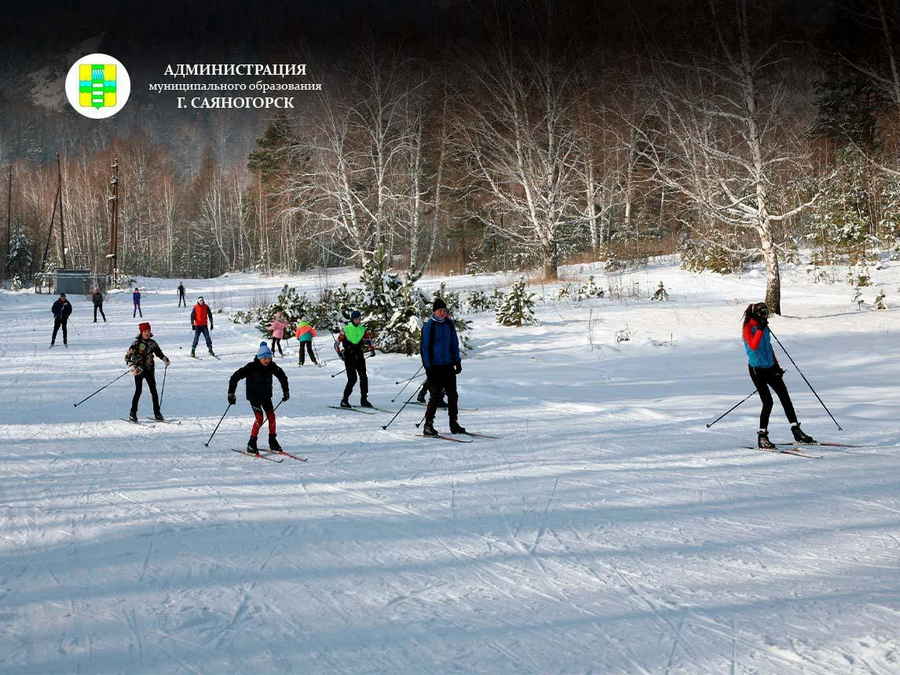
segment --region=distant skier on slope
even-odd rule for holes
[[[141,318],[143,317],[141,307],[141,293],[138,287],[136,286],[133,291],[132,298],[133,296],[133,317],[134,319],[139,313]]]
[[[179,308],[183,306],[186,307],[185,288],[183,282],[179,282],[179,286],[177,287],[178,299],[178,306]]]
[[[427,436],[437,436],[438,434],[433,425],[437,404],[445,391],[447,399],[450,433],[456,434],[465,433],[465,428],[458,424],[458,394],[456,384],[456,376],[462,369],[458,338],[455,325],[447,310],[444,300],[438,298],[434,300],[432,317],[423,325],[420,349],[423,364],[426,372],[430,396],[426,410],[423,434]]]
[[[775,445],[769,440],[767,428],[770,414],[773,406],[773,399],[769,390],[770,386],[778,396],[791,427],[792,434],[798,443],[816,443],[814,439],[802,431],[783,378],[784,371],[780,366],[773,351],[768,324],[769,309],[765,303],[749,304],[744,313],[742,335],[749,363],[748,365],[750,376],[760,396],[762,404],[758,434],[758,447],[762,449],[776,449]]]
[[[51,339],[50,348],[54,347],[57,334],[60,328],[62,328],[63,338],[63,343],[67,348],[67,322],[72,310],[72,305],[68,301],[65,293],[60,293],[59,298],[52,304],[51,311],[54,316],[54,325]]]
[[[107,322],[103,308],[103,293],[99,287],[95,287],[92,292],[92,299],[94,312],[93,313],[93,322],[97,324],[97,314],[99,310],[104,322]]]
[[[201,295],[193,308],[190,316],[191,326],[194,331],[194,334],[191,351],[191,357],[196,357],[196,348],[201,334],[203,335],[210,355],[215,356],[209,331],[213,329],[213,316],[210,307],[205,303],[204,299]]]
[[[269,325],[269,329],[271,336],[272,343],[270,348],[273,353],[273,358],[276,346],[280,355],[285,356],[281,346],[281,342],[284,337],[285,331],[289,328],[283,312],[278,311]]]
[[[361,322],[361,312],[354,310],[351,314],[351,321],[342,328],[335,346],[338,355],[344,362],[346,369],[347,381],[340,404],[344,408],[350,408],[349,397],[358,379],[360,384],[360,407],[367,408],[375,407],[368,401],[368,383],[365,356],[366,352],[374,355],[374,348],[372,344],[372,336]]]
[[[155,380],[155,365],[154,356],[160,357],[168,367],[170,361],[162,352],[157,342],[152,339],[151,323],[143,322],[138,325],[139,333],[126,353],[125,358],[134,376],[135,389],[128,418],[133,422],[138,423],[137,412],[138,406],[142,391],[142,383],[146,380],[152,398],[154,417],[157,421],[164,421],[160,408],[160,403]]]
[[[313,351],[313,338],[317,336],[316,330],[309,322],[301,320],[296,328],[295,335],[299,343],[298,366],[303,366],[305,363],[305,356],[307,352],[313,364],[317,364],[316,356]]]
[[[250,438],[247,444],[246,451],[253,454],[258,454],[257,437],[263,422],[263,412],[268,422],[269,440],[269,450],[280,453],[282,449],[277,439],[276,418],[272,400],[273,389],[272,376],[277,377],[282,389],[282,401],[289,400],[289,388],[287,376],[281,368],[273,362],[273,354],[266,342],[261,342],[254,360],[234,372],[229,381],[227,397],[228,403],[232,405],[236,403],[235,393],[238,381],[246,378],[246,397],[255,415],[255,420],[252,426]]]

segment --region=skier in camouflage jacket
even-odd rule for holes
[[[135,383],[135,391],[132,401],[129,418],[133,422],[137,422],[137,409],[142,390],[142,382],[146,381],[152,397],[155,420],[164,421],[160,408],[160,402],[156,387],[154,356],[158,356],[168,366],[170,362],[161,350],[157,342],[152,339],[151,326],[149,322],[144,322],[139,325],[140,333],[126,352],[125,359],[131,368]]]

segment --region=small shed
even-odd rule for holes
[[[56,281],[56,288],[55,293],[78,294],[88,294],[95,281],[94,275],[91,274],[90,270],[76,269],[55,269]]]

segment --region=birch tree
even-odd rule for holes
[[[757,249],[765,263],[767,279],[766,302],[773,313],[781,313],[781,282],[775,226],[809,207],[816,200],[784,205],[786,199],[772,192],[779,175],[811,168],[799,148],[804,119],[796,122],[797,109],[803,110],[792,97],[800,85],[784,79],[786,61],[777,44],[757,45],[751,39],[751,20],[747,0],[739,0],[734,18],[729,22],[716,15],[716,4],[711,2],[716,44],[710,56],[696,55],[691,61],[659,63],[651,88],[658,93],[657,122],[651,129],[635,128],[635,151],[654,168],[661,186],[694,203],[703,219],[751,232],[757,241]]]
[[[557,279],[560,260],[560,231],[567,220],[573,217],[575,160],[577,138],[571,121],[572,77],[549,59],[516,54],[508,47],[501,47],[494,55],[476,62],[473,68],[474,88],[462,97],[456,130],[470,170],[470,178],[485,198],[486,211],[498,211],[505,215],[502,219],[480,216],[487,227],[522,249],[536,254],[548,279]]]

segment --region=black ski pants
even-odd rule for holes
[[[366,400],[368,392],[368,383],[365,359],[364,355],[360,354],[358,355],[345,355],[345,361],[347,380],[343,394],[343,400],[347,400],[359,378],[361,400]]]
[[[133,314],[133,318],[139,314],[141,318],[143,317],[140,303],[138,302],[134,303]]]
[[[425,402],[425,398],[429,391],[429,382],[427,378],[422,385],[417,398],[418,402]],[[443,401],[443,392],[442,392],[439,399],[439,403]],[[441,407],[446,407],[445,405]]]
[[[179,302],[178,307],[182,306],[186,307],[186,302],[185,295],[183,294],[179,294]]]
[[[160,413],[160,403],[156,386],[155,373],[153,369],[143,371],[138,375],[134,376],[135,386],[135,392],[133,397],[130,411],[132,415],[137,415],[138,404],[142,391],[142,383],[146,380],[152,398],[154,414],[157,415]]]
[[[438,402],[442,397],[442,392],[446,394],[449,420],[456,423],[458,416],[458,394],[456,382],[456,376],[453,365],[431,366],[427,371],[427,383],[430,395],[426,409],[425,419],[427,424],[433,424]]]
[[[313,349],[311,340],[307,341],[299,341],[299,350],[298,361],[301,366],[305,363],[305,356],[307,351],[311,360],[315,365],[317,362]]]
[[[54,319],[54,326],[51,341],[51,345],[54,344],[58,333],[59,329],[62,328],[63,339],[63,343],[67,345],[67,318],[58,318],[58,317]]]
[[[275,350],[276,346],[280,355],[283,357],[284,353],[281,346],[281,338],[277,338],[273,337],[270,348],[274,355]]]
[[[94,315],[93,320],[96,324],[97,320],[97,312],[99,311],[105,323],[107,320],[101,304],[94,304]]]
[[[791,424],[797,423],[797,417],[779,367],[775,366],[764,368],[749,366],[750,377],[756,387],[762,402],[762,407],[760,415],[760,429],[767,429],[770,415],[773,405],[773,399],[769,387],[776,392],[788,420]]]

